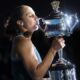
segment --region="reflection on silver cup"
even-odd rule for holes
[[[40,26],[47,25],[47,27],[45,31],[45,35],[49,37],[56,36],[68,36],[73,33],[73,31],[79,21],[77,16],[75,13],[74,15],[62,14],[61,17],[57,18],[53,18],[47,19],[40,18],[37,20],[40,27],[41,28],[43,29],[44,28]]]

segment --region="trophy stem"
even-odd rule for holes
[[[67,60],[63,58],[63,49],[59,49],[61,50],[58,50],[58,57],[59,55],[58,61],[61,61],[63,64],[68,65],[66,64],[71,64],[70,61]]]
[[[64,59],[63,58],[63,49],[62,49],[58,50],[59,61],[60,60]]]

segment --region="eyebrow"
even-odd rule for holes
[[[35,16],[35,13],[31,13],[29,12],[24,14],[26,14],[26,15],[30,14],[34,14]]]

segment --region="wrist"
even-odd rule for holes
[[[58,51],[56,49],[52,48],[50,48],[50,52],[53,54],[54,54]]]

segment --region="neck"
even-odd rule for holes
[[[33,37],[32,36],[32,32],[30,32],[25,29],[22,29],[20,30],[22,35],[24,35],[24,37],[29,38]]]
[[[31,40],[32,34],[32,33],[27,31],[22,34],[27,38],[30,38]]]

